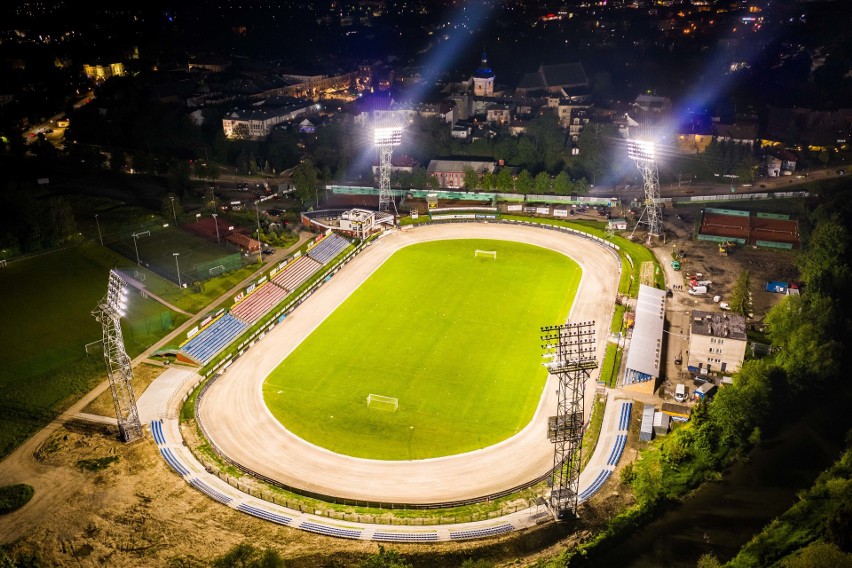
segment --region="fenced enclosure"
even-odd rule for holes
[[[236,249],[225,245],[212,243],[198,236],[177,228],[157,226],[132,229],[113,236],[105,243],[112,249],[155,273],[176,283],[188,284],[209,279],[227,272],[241,268],[243,264],[243,255]]]

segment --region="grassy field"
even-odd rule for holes
[[[3,323],[0,344],[0,356],[4,364],[0,367],[0,455],[5,455],[10,449],[106,376],[100,350],[86,358],[84,344],[101,339],[101,326],[90,314],[106,291],[108,271],[113,267],[121,267],[128,261],[106,248],[93,243],[17,261],[0,270],[0,287],[5,293],[0,308],[0,319]],[[132,291],[128,316],[123,323],[126,345],[131,356],[137,354],[184,319],[150,299],[144,300]]]
[[[286,427],[306,440],[344,454],[379,459],[420,459],[464,452],[488,446],[513,435],[529,422],[540,398],[546,375],[541,363],[539,326],[564,322],[579,283],[580,269],[571,259],[547,249],[506,241],[455,240],[418,244],[399,251],[374,274],[267,378],[263,393],[272,412]],[[398,398],[399,408],[394,412],[366,406],[368,393]],[[474,258],[474,249],[497,250],[497,260]]]

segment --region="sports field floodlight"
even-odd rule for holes
[[[178,284],[179,288],[183,287],[182,286],[181,284],[180,271],[179,262],[179,258],[180,252],[176,252],[172,254],[175,258],[176,264],[176,268]]]
[[[218,222],[217,217],[219,216],[215,213],[213,213],[212,216],[214,220],[214,224],[216,231],[217,240],[217,244],[220,244],[220,238],[218,226]]]
[[[132,386],[133,379],[131,361],[126,351],[120,321],[126,313],[128,302],[128,294],[126,282],[118,272],[110,270],[107,293],[92,313],[96,320],[102,323],[102,337],[104,358],[107,368],[120,436],[124,442],[132,442],[142,437],[142,430]]]
[[[401,144],[403,129],[401,125],[392,124],[390,125],[378,125],[374,126],[374,144],[379,150],[380,161],[379,162],[379,211],[389,212],[392,206],[396,213],[396,206],[391,193],[390,184],[392,165],[392,156],[393,150]]]
[[[402,126],[378,126],[374,128],[374,145],[379,148],[386,147],[396,147],[401,144],[402,136]]]
[[[628,143],[628,156],[635,162],[643,177],[644,195],[643,209],[631,234],[631,238],[639,224],[646,224],[648,228],[648,239],[649,243],[654,237],[659,238],[663,236],[662,215],[660,201],[660,186],[656,159],[657,151],[655,141],[640,139],[630,139]]]
[[[656,146],[653,141],[643,140],[630,140],[628,143],[628,157],[635,161],[654,161],[656,158]]]
[[[123,280],[114,270],[111,270],[109,275],[108,288],[106,299],[107,306],[118,318],[125,317],[128,300],[128,295],[126,283]]]
[[[594,321],[584,321],[541,327],[541,335],[544,364],[548,371],[558,379],[556,415],[549,418],[548,427],[548,437],[554,445],[554,460],[551,475],[551,494],[547,504],[556,520],[565,520],[576,516],[579,502],[579,480],[584,419],[584,397],[586,380],[597,366],[596,357],[596,330]]]

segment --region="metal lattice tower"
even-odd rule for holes
[[[556,416],[550,418],[548,428],[549,439],[554,445],[553,471],[551,475],[552,487],[548,503],[555,520],[565,520],[576,515],[579,493],[579,481],[584,418],[584,404],[585,382],[591,370],[597,368],[595,321],[541,327],[544,355],[548,360],[545,364],[549,372],[558,378],[557,405]]]
[[[107,295],[99,302],[92,314],[102,325],[104,356],[113,397],[120,436],[124,442],[132,442],[142,437],[142,430],[132,385],[133,378],[130,358],[126,352],[119,320],[125,315],[127,296],[126,285],[122,278],[114,271],[110,271]]]
[[[395,148],[401,144],[402,134],[402,126],[376,126],[374,129],[374,144],[378,148],[380,157],[379,168],[379,211],[388,212],[393,208],[394,213],[397,214],[396,205],[391,192],[390,183],[392,164],[392,154]]]
[[[648,228],[648,242],[655,238],[659,238],[663,236],[662,214],[660,204],[660,190],[658,170],[656,160],[655,145],[651,142],[636,140],[628,140],[628,156],[635,162],[643,178],[644,194],[644,202],[642,211],[633,230],[632,236],[639,224],[646,224]]]

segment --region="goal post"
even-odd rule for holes
[[[476,258],[482,257],[483,258],[490,258],[496,261],[497,254],[497,250],[486,250],[476,249],[474,256]]]
[[[374,409],[392,412],[396,412],[398,408],[398,398],[374,394],[368,394],[367,399],[367,406]]]

